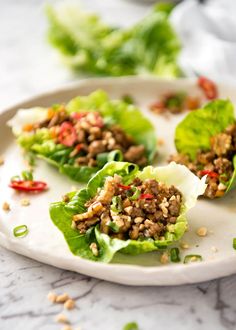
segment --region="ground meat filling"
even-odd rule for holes
[[[139,240],[150,238],[157,240],[164,240],[164,236],[167,231],[171,231],[180,213],[182,200],[182,195],[180,191],[173,186],[168,186],[153,179],[149,179],[142,181],[137,178],[129,185],[123,185],[121,176],[116,175],[113,177],[107,177],[103,189],[100,190],[94,198],[86,203],[87,210],[85,213],[74,215],[72,224],[73,228],[77,228],[81,233],[85,233],[91,227],[98,224],[101,232],[107,234],[112,237],[124,240],[128,239]]]
[[[192,162],[188,156],[180,154],[175,155],[170,157],[170,160],[186,166],[200,178],[205,175],[207,175],[207,181],[208,185],[204,195],[211,199],[223,196],[226,190],[234,171],[233,158],[236,154],[236,124],[232,124],[223,132],[218,134],[211,138],[211,149],[208,151],[199,151],[197,155],[196,160]]]
[[[88,112],[67,114],[65,110],[62,106],[60,110],[54,111],[50,111],[47,119],[31,128],[31,130],[35,130],[39,128],[49,128],[52,136],[55,142],[63,144],[71,148],[71,152],[69,156],[73,165],[94,167],[98,166],[98,155],[104,153],[108,153],[114,150],[120,150],[123,155],[124,161],[133,162],[140,166],[145,166],[147,163],[146,151],[144,145],[137,145],[131,136],[124,132],[122,128],[116,125],[107,125],[103,119],[99,112]]]

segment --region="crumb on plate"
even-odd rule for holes
[[[8,202],[4,202],[2,206],[2,209],[5,211],[10,211],[10,204]]]

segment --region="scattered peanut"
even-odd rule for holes
[[[94,256],[98,256],[98,248],[96,243],[91,243],[90,246],[90,248]]]
[[[69,295],[66,293],[59,295],[56,297],[56,302],[59,303],[64,303],[69,299],[70,299]]]
[[[182,249],[189,249],[189,247],[190,247],[188,243],[182,242],[181,241],[180,246]]]
[[[57,295],[53,292],[49,292],[47,296],[48,300],[53,303],[57,302],[56,301]]]
[[[10,211],[10,207],[9,203],[5,202],[4,202],[2,206],[2,209],[5,211]]]
[[[70,325],[66,325],[61,329],[64,330],[72,330],[72,327]]]
[[[63,314],[59,314],[57,315],[55,320],[57,321],[55,322],[64,323],[69,323],[69,321],[67,317]]]
[[[167,264],[169,261],[169,257],[167,253],[165,252],[161,255],[160,260],[160,262],[163,264]]]
[[[197,235],[201,237],[205,237],[207,234],[207,228],[205,227],[200,227],[199,229],[198,227],[197,234]]]
[[[64,308],[65,308],[69,310],[73,309],[75,306],[75,301],[71,299],[68,299],[64,304]]]
[[[218,249],[214,246],[211,247],[212,252],[214,252],[214,253],[218,252]]]

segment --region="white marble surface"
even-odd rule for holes
[[[167,329],[206,330],[236,329],[236,276],[201,284],[178,287],[127,287],[106,282],[47,266],[12,253],[0,248],[0,330],[51,330],[62,329],[62,325],[55,323],[53,318],[63,309],[59,306],[50,304],[46,298],[48,291],[54,290],[58,293],[67,292],[76,298],[77,305],[76,309],[69,313],[74,330],[78,325],[83,330],[121,330],[124,323],[134,320],[138,322],[141,330]],[[45,42],[45,22],[43,14],[44,1],[36,0],[0,0],[0,105],[1,109],[25,98],[48,89],[54,88],[74,79],[59,63],[55,55]],[[83,0],[86,5],[97,10],[104,15],[106,19],[119,23],[121,16],[124,23],[130,22],[142,16],[148,7],[142,4],[136,5],[132,2],[117,0]]]

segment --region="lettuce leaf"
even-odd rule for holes
[[[155,168],[151,166],[145,167],[141,172],[136,165],[124,162],[111,162],[107,164],[88,182],[87,187],[79,191],[68,195],[70,199],[69,203],[59,202],[51,204],[50,209],[50,215],[53,222],[63,234],[72,253],[78,256],[92,260],[106,262],[110,262],[117,251],[133,255],[165,248],[169,245],[181,238],[186,230],[187,224],[186,212],[195,205],[198,196],[204,192],[205,188],[205,177],[201,180],[192,173],[184,166],[173,163],[163,167]],[[85,211],[85,203],[90,199],[96,195],[98,188],[103,187],[106,176],[113,176],[115,173],[121,175],[125,184],[129,184],[136,176],[142,179],[153,178],[169,185],[174,184],[183,193],[184,202],[181,208],[181,213],[177,220],[176,224],[170,226],[164,241],[149,239],[141,241],[112,239],[107,235],[100,232],[98,226],[92,231],[91,235],[79,235],[77,230],[71,229],[72,217],[73,214],[81,213]],[[92,242],[96,242],[99,248],[99,257],[91,256],[91,252],[89,247]]]
[[[234,108],[232,103],[228,100],[216,100],[209,103],[202,109],[197,110],[193,111],[187,115],[183,121],[176,127],[175,136],[175,142],[176,148],[179,153],[185,154],[189,156],[191,160],[195,160],[198,151],[201,150],[205,151],[210,150],[210,138],[223,131],[231,124],[235,123]],[[227,192],[236,186],[236,154],[233,159],[234,172],[226,191]]]
[[[60,144],[56,144],[53,140],[47,128],[38,129],[34,134],[21,131],[24,124],[32,124],[38,122],[39,119],[45,119],[47,114],[47,109],[43,108],[35,108],[27,110],[19,110],[15,116],[9,122],[9,123],[17,137],[18,144],[28,152],[32,152],[39,157],[42,158],[58,168],[60,172],[68,176],[72,179],[79,182],[86,182],[106,163],[111,159],[116,160],[115,156],[113,152],[103,155],[103,160],[99,162],[97,167],[79,166],[74,166],[74,158],[68,157],[73,149]],[[73,99],[66,105],[66,111],[70,113],[74,112],[97,111],[101,113],[106,124],[118,124],[126,133],[132,137],[136,144],[144,144],[146,151],[146,155],[150,164],[152,162],[156,152],[156,139],[154,127],[148,119],[144,117],[138,108],[121,100],[110,100],[107,94],[103,90],[98,90],[87,96],[80,96]]]
[[[169,14],[174,6],[167,4],[160,4],[154,7],[153,11],[142,20],[130,28],[123,29],[109,26],[102,21],[101,18],[94,14],[84,12],[77,6],[70,5],[62,3],[56,6],[48,6],[46,11],[49,23],[48,36],[49,42],[59,51],[66,65],[76,71],[88,74],[117,76],[126,75],[133,75],[145,72],[167,77],[174,77],[180,75],[180,71],[177,65],[177,59],[180,49],[180,43],[168,20]]]

